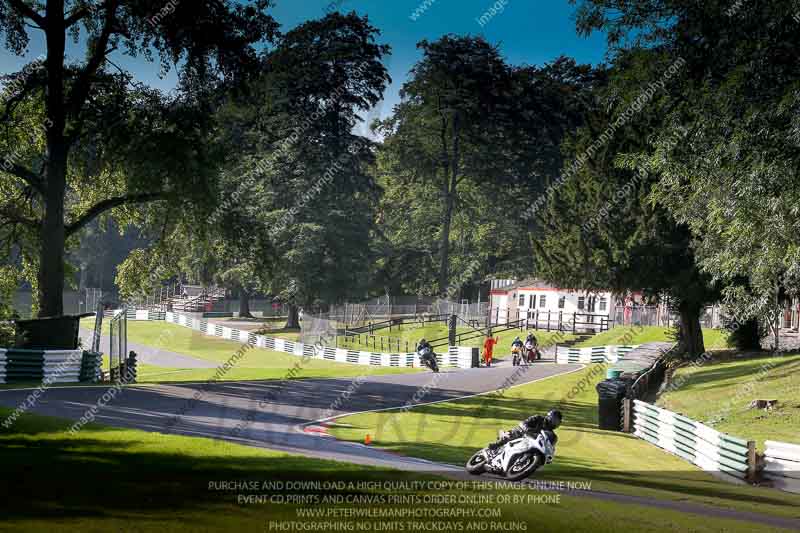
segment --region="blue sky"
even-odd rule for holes
[[[562,54],[576,58],[580,62],[596,64],[604,60],[606,49],[604,37],[600,35],[583,38],[576,35],[574,24],[574,7],[564,0],[277,0],[272,15],[280,22],[284,32],[306,20],[324,16],[327,6],[337,7],[341,11],[353,11],[368,15],[372,24],[382,30],[381,41],[392,46],[392,55],[387,62],[393,81],[380,108],[375,111],[385,117],[399,98],[398,92],[409,70],[420,56],[415,44],[422,39],[434,40],[447,33],[464,34],[481,34],[489,41],[500,45],[501,51],[511,64],[541,64],[551,61]],[[162,89],[171,89],[174,85],[174,74],[162,79],[158,78],[158,65],[139,59],[119,58],[119,64],[135,73],[139,79]],[[0,54],[0,70],[6,72],[19,70],[25,61],[4,50]],[[27,58],[31,59],[43,52],[42,41],[34,31]],[[490,10],[496,8],[493,17]],[[482,26],[479,21],[485,15]]]

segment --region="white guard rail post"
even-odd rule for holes
[[[764,454],[764,468],[762,473],[764,478],[770,482],[773,487],[782,490],[795,493],[800,493],[800,445],[775,441],[766,441],[766,450]]]

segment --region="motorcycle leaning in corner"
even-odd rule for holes
[[[432,349],[428,346],[424,346],[418,351],[418,355],[420,359],[420,362],[426,366],[435,373],[439,373],[439,369],[435,354]]]
[[[512,440],[495,450],[488,447],[484,448],[473,455],[466,464],[466,469],[470,474],[477,475],[488,473],[499,475],[511,481],[517,481],[528,477],[545,464],[550,464],[554,457],[557,437],[553,431],[543,429],[537,435],[527,434]]]

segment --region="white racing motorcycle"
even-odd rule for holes
[[[474,454],[466,464],[466,469],[470,474],[479,475],[486,472],[502,476],[511,481],[518,481],[531,475],[544,464],[550,464],[555,454],[555,445],[557,441],[557,437],[554,432],[547,430],[541,430],[537,436],[526,434],[519,438],[511,440],[495,451],[487,447]]]

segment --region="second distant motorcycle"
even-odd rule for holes
[[[426,347],[421,350],[418,353],[421,362],[426,366],[432,370],[433,372],[438,373],[439,369],[435,354],[429,347]]]

